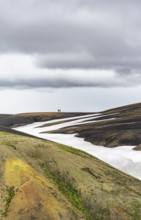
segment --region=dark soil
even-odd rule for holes
[[[53,132],[70,134],[73,133],[77,133],[77,136],[80,137],[85,138],[85,140],[90,142],[94,144],[101,145],[109,147],[113,147],[127,145],[135,145],[137,146],[141,144],[141,103],[138,104],[130,105],[122,107],[101,112],[101,117],[99,117],[92,123],[74,126],[63,128]],[[110,119],[112,120],[102,121],[106,119]],[[137,150],[140,150],[141,148],[138,147]]]

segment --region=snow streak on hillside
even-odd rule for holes
[[[106,162],[114,167],[131,175],[139,179],[141,179],[141,152],[139,151],[135,151],[132,149],[136,146],[121,146],[113,148],[109,148],[101,146],[97,146],[85,141],[83,138],[79,138],[75,136],[77,134],[61,134],[43,133],[40,132],[47,132],[70,126],[74,126],[80,124],[85,124],[87,120],[90,120],[89,123],[94,122],[94,118],[95,119],[101,116],[97,114],[91,114],[91,115],[75,117],[62,119],[52,120],[43,122],[39,122],[20,127],[14,128],[15,130],[30,134],[41,138],[53,141],[73,147],[84,151]],[[61,122],[61,124],[54,125],[45,127],[39,127],[43,125],[48,125],[49,123],[53,123],[56,122]],[[115,118],[111,118],[112,121]]]

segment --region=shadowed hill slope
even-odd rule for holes
[[[36,122],[47,121],[49,120],[60,119],[72,117],[84,115],[89,114],[91,113],[78,113],[80,112],[76,113],[70,112],[65,113],[61,112],[39,112],[37,113],[24,113],[13,115],[0,115],[0,125],[2,125],[8,127],[13,127],[25,125]]]
[[[2,220],[27,220],[31,219],[44,220],[83,220],[81,219],[96,220],[114,220],[112,219],[125,220],[134,219],[139,220],[141,217],[141,182],[115,169],[103,162],[81,151],[62,145],[52,142],[4,132],[0,132],[0,174],[0,207],[1,211],[0,218]]]
[[[77,136],[85,138],[85,140],[97,145],[101,145],[109,147],[113,147],[125,145],[134,145],[138,146],[137,150],[141,149],[141,116],[141,103],[137,103],[139,104],[135,104],[109,110],[100,113],[100,116],[96,119],[95,119],[93,123],[90,123],[63,128],[52,132],[61,133],[67,133],[71,134],[77,133],[78,135]]]

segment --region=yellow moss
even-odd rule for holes
[[[66,210],[66,206],[65,202],[60,193],[57,192],[54,188],[52,184],[49,180],[38,174],[38,172],[36,171],[29,165],[23,161],[19,159],[7,159],[5,167],[5,177],[6,185],[10,186],[14,186],[17,190],[15,191],[15,195],[11,202],[10,206],[10,210],[13,212],[9,212],[10,219],[14,219],[12,215],[16,216],[15,219],[18,219],[18,216],[22,214],[19,212],[22,212],[27,215],[32,215],[42,219],[41,216],[45,216],[50,219],[54,220],[58,220],[60,219],[59,214],[61,212],[65,219],[68,214],[68,211]],[[61,200],[64,202],[60,203],[60,201]]]
[[[32,177],[34,173],[32,169],[29,165],[25,163],[21,160],[17,159],[9,159],[6,161],[6,165],[5,174],[6,184],[9,185],[19,186],[25,182],[30,178]]]

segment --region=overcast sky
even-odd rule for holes
[[[97,111],[136,102],[140,102],[141,92],[141,0],[135,0],[73,0],[69,1],[63,0],[0,0],[0,98],[1,102],[0,109],[0,113],[11,113],[35,111],[55,111],[60,108],[64,111]]]

